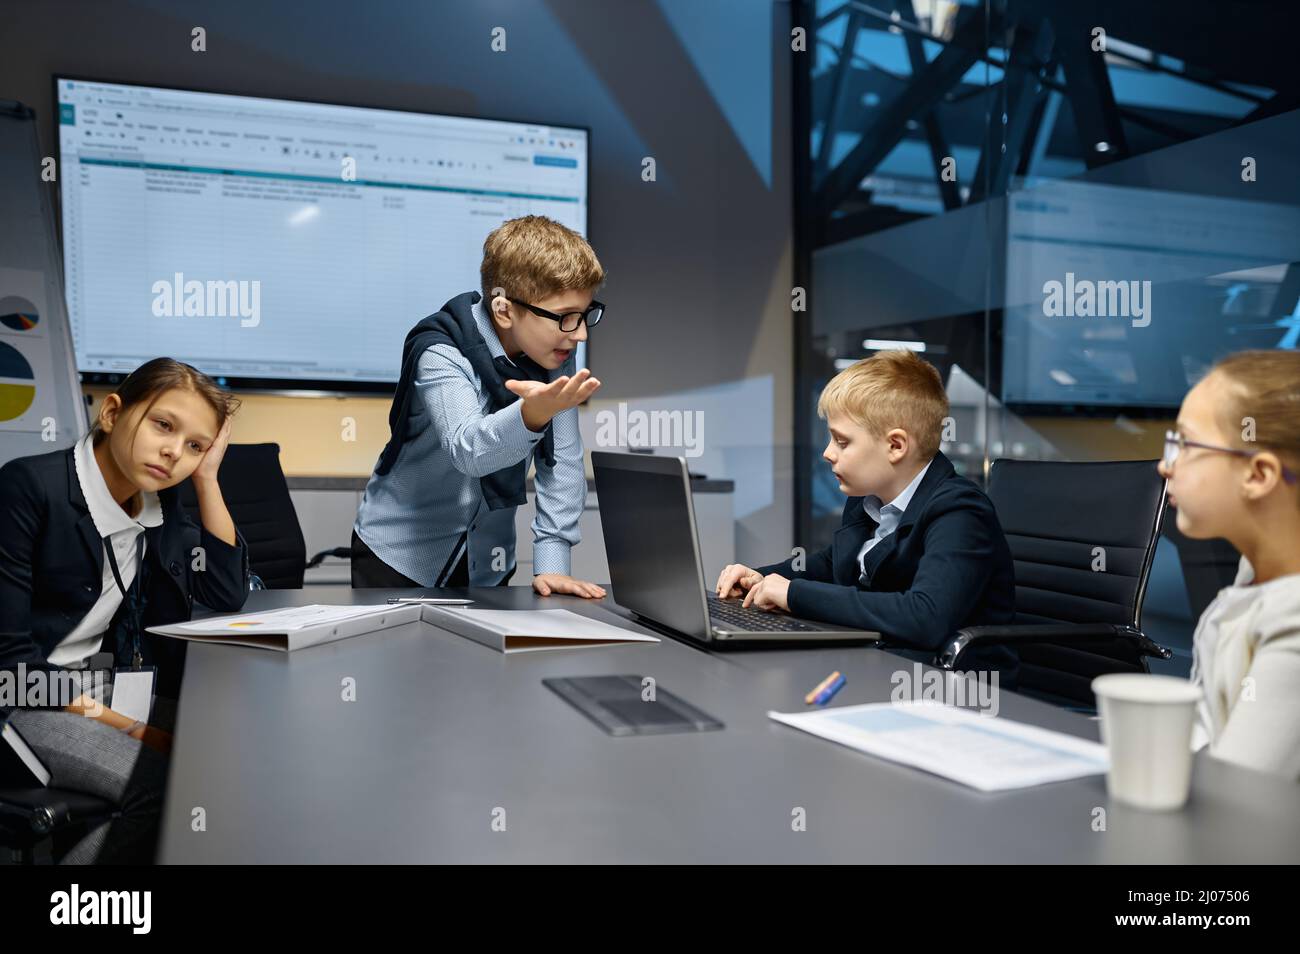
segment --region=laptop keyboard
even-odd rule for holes
[[[761,632],[816,632],[816,628],[800,621],[778,614],[742,607],[738,601],[727,601],[710,594],[708,598],[708,610],[712,624],[727,629],[736,629]]]

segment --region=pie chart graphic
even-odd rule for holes
[[[6,328],[15,331],[28,331],[36,327],[39,323],[39,317],[35,307],[32,303],[18,296],[7,296],[0,299],[0,324]]]
[[[0,343],[0,422],[12,420],[24,414],[34,401],[36,391],[34,374],[31,366],[24,356],[10,345]]]

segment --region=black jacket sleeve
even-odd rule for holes
[[[233,546],[224,542],[199,524],[197,531],[203,559],[201,564],[192,550],[189,556],[189,573],[190,591],[194,599],[211,609],[220,612],[237,612],[244,606],[249,590],[250,571],[247,544],[236,527],[236,542]]]
[[[0,469],[0,569],[0,668],[12,671],[21,662],[31,669],[53,668],[32,635],[32,613],[33,565],[38,541],[45,527],[48,504],[45,488],[21,459],[10,462]]]
[[[996,528],[977,499],[956,496],[944,501],[943,509],[933,515],[924,532],[924,550],[911,586],[903,592],[878,592],[851,586],[805,580],[792,581],[787,593],[791,613],[857,628],[876,631],[914,648],[937,651],[967,620],[986,587],[993,571]]]

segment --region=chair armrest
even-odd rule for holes
[[[96,796],[81,792],[45,787],[47,788],[0,789],[0,818],[27,828],[37,834],[45,834],[67,825],[100,820],[115,815],[118,810],[113,804]]]
[[[1049,624],[992,625],[967,627],[959,631],[937,656],[938,665],[947,670],[954,670],[962,654],[972,646],[1008,645],[1012,646],[1036,643],[1047,643],[1083,647],[1092,644],[1113,642],[1117,639],[1131,641],[1142,655],[1168,659],[1173,656],[1170,650],[1157,644],[1135,628],[1124,625],[1099,623],[1060,623]]]
[[[350,547],[338,547],[322,551],[314,555],[305,565],[305,569],[312,569],[322,563],[325,558],[330,557],[349,559],[351,558],[351,551]]]

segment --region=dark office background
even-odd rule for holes
[[[1087,460],[1156,458],[1181,396],[1218,356],[1245,348],[1295,348],[1300,331],[1300,74],[1294,54],[1298,5],[1257,0],[945,2],[941,0],[815,1],[794,8],[814,52],[795,74],[796,281],[809,287],[810,312],[802,324],[796,390],[798,533],[814,541],[826,539],[838,522],[843,500],[818,459],[825,430],[814,414],[816,394],[838,369],[893,341],[921,348],[947,375],[955,432],[943,448],[962,472],[981,481],[995,458]],[[1147,633],[1175,649],[1171,671],[1187,672],[1193,620],[1231,569],[1232,554],[1181,539],[1169,519],[1155,562],[1143,615]],[[1047,319],[1043,309],[1043,279],[1064,280],[1067,270],[1093,280],[1149,279],[1155,308],[1147,327],[1112,318]],[[1242,176],[1247,156],[1255,163],[1253,177]]]
[[[660,397],[705,411],[706,454],[696,469],[737,480],[737,559],[761,563],[792,547],[824,544],[842,503],[818,458],[826,435],[812,408],[828,377],[884,340],[919,343],[948,379],[956,435],[943,449],[976,481],[995,459],[1154,459],[1180,393],[1222,352],[1242,347],[1295,347],[1300,223],[1300,69],[1294,52],[1298,5],[1288,0],[901,0],[786,2],[775,0],[517,0],[370,2],[9,2],[0,37],[0,93],[36,108],[47,153],[54,154],[52,74],[248,94],[587,126],[593,130],[590,235],[608,271],[609,318],[593,337],[592,363],[605,385],[593,408]],[[1079,326],[1045,335],[1031,295],[1043,276],[1089,264],[1103,277],[1128,262],[1152,282],[1165,308],[1145,330],[1114,323],[1100,337]],[[1150,635],[1175,647],[1185,672],[1199,596],[1189,590],[1174,541],[1162,544],[1146,604]],[[1079,240],[1053,252],[1040,232],[1042,210],[1061,213],[1060,234]],[[491,53],[490,30],[507,27],[508,53]],[[190,51],[193,26],[206,27],[208,52]],[[656,159],[658,182],[641,181],[642,158]],[[791,311],[792,287],[805,289],[808,311]],[[1257,161],[1256,179],[1242,181],[1241,158]],[[1108,44],[1104,58],[1090,55],[1100,27]],[[805,30],[804,52],[792,51],[792,26]]]

